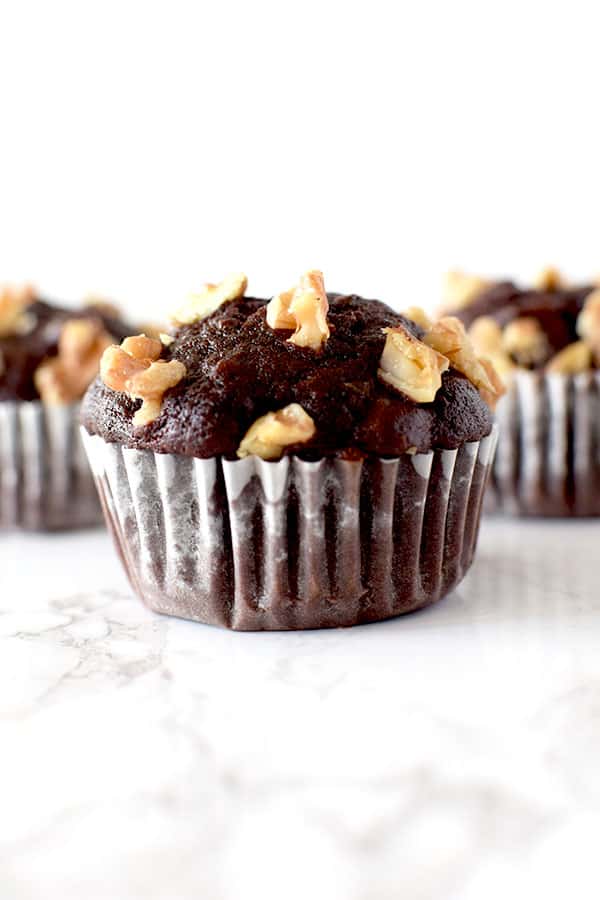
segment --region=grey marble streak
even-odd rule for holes
[[[344,631],[241,635],[151,615],[131,595],[103,532],[67,537],[3,536],[1,545],[0,644],[0,897],[14,900],[61,897],[65,900],[179,900],[317,896],[333,900],[475,900],[514,897],[597,897],[596,835],[600,824],[600,607],[596,571],[600,523],[541,524],[485,522],[478,561],[458,593],[438,606],[401,620]]]

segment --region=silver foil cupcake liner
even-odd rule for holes
[[[498,405],[497,418],[500,429],[500,438],[485,508],[487,512],[499,512],[524,516],[600,516],[600,372],[588,372],[573,376],[519,371],[515,376],[506,395]]]
[[[79,427],[79,404],[62,407],[46,406],[38,402],[0,402],[0,529],[55,530],[85,527],[102,523],[102,515],[93,480],[81,441]]]
[[[199,459],[127,449],[84,432],[84,441],[109,525],[133,589],[151,610],[239,630],[274,630],[346,626],[393,617],[429,605],[456,587],[470,566],[476,546],[481,507],[496,444],[496,428],[488,437],[455,450],[355,461],[331,459],[309,462],[291,456],[272,463],[251,456],[243,460]]]

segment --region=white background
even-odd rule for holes
[[[142,314],[158,315],[189,289],[232,270],[247,270],[253,290],[267,294],[290,285],[306,267],[322,267],[329,289],[354,290],[403,306],[437,300],[441,273],[450,266],[529,277],[549,261],[560,264],[575,278],[599,272],[598,30],[594,3],[436,2],[214,2],[13,2],[0,2],[0,279],[33,279],[45,292],[73,300],[90,290],[110,295]]]

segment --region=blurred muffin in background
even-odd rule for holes
[[[448,273],[442,309],[462,320],[478,353],[492,361],[509,389],[496,410],[500,429],[499,445],[486,504],[488,510],[527,516],[600,516],[600,287],[594,284],[574,285],[567,283],[555,268],[545,269],[532,287],[521,287],[511,281],[493,281],[458,272]]]
[[[32,287],[0,286],[0,529],[21,528],[36,530],[48,530],[83,527],[101,522],[101,512],[78,432],[79,401],[96,375],[102,353],[113,341],[121,339],[132,329],[121,320],[118,309],[104,301],[93,300],[78,310],[67,309],[41,299]]]

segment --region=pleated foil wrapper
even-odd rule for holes
[[[0,529],[52,530],[73,529],[101,524],[102,514],[93,479],[81,440],[79,421],[79,404],[62,407],[46,406],[38,402],[0,402]]]
[[[516,374],[506,395],[499,404],[496,416],[501,433],[489,490],[486,499],[486,512],[525,516],[580,517],[600,515],[600,373],[592,371],[572,376],[523,371]]]
[[[347,626],[389,618],[429,605],[451,591],[461,580],[473,560],[485,487],[491,470],[497,433],[456,450],[355,461],[332,459],[309,462],[291,456],[272,463],[253,457],[233,462],[217,457],[205,460],[127,449],[84,432],[84,441],[99,490],[105,514],[133,589],[148,607],[158,612],[239,630],[277,630]]]

